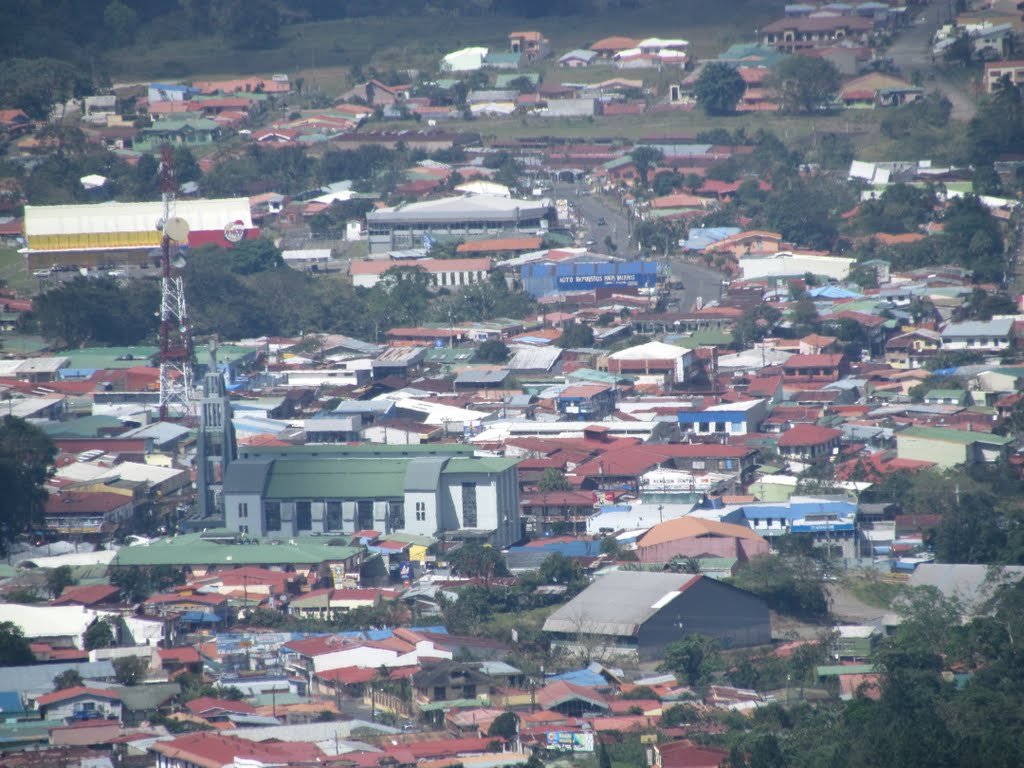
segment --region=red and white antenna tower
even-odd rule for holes
[[[172,243],[187,242],[189,228],[186,221],[172,215],[176,189],[172,167],[172,152],[169,144],[162,147],[160,172],[163,207],[160,228],[162,232],[161,253],[160,368],[160,386],[159,415],[161,419],[176,418],[191,420],[195,415],[193,373],[193,347],[183,280],[180,270],[184,263],[179,254],[172,262]]]

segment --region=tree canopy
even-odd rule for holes
[[[31,664],[35,661],[35,657],[20,627],[10,621],[0,622],[0,667],[15,666]]]
[[[40,524],[43,510],[48,495],[43,486],[52,472],[57,451],[51,439],[35,426],[18,417],[4,416],[0,422],[0,496],[3,500],[4,513],[0,522],[0,544],[5,552],[14,538]]]
[[[839,72],[831,62],[821,57],[795,55],[783,59],[776,68],[775,81],[784,109],[791,112],[812,112],[828,105],[839,88],[841,80]]]
[[[698,102],[709,115],[720,115],[732,113],[746,89],[746,84],[737,69],[728,63],[713,62],[706,65],[697,80],[695,86],[695,93]]]

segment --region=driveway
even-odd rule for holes
[[[946,77],[933,59],[931,51],[931,42],[937,29],[950,20],[950,3],[935,0],[924,8],[919,18],[897,36],[887,53],[904,78],[909,79],[915,70],[925,75],[925,86],[927,90],[937,90],[947,97],[953,106],[952,117],[958,120],[969,120],[978,110],[974,100],[957,85]]]

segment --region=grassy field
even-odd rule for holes
[[[680,37],[690,40],[695,56],[708,56],[734,42],[753,39],[755,28],[780,15],[784,4],[781,0],[732,0],[726,12],[716,0],[687,0],[673,3],[666,0],[646,8],[613,10],[592,14],[531,19],[495,14],[480,17],[442,15],[358,18],[285,26],[281,42],[275,49],[254,51],[234,50],[217,38],[177,40],[154,46],[139,46],[112,52],[106,64],[115,82],[280,72],[301,76],[324,72],[322,87],[329,93],[331,70],[338,76],[353,65],[385,71],[411,68],[433,71],[444,53],[474,44],[506,50],[508,33],[518,29],[538,29],[551,39],[556,56],[609,35]]]
[[[861,601],[869,605],[881,608],[890,608],[896,598],[900,596],[905,589],[905,583],[880,576],[870,574],[865,576],[851,575],[844,579],[844,586]]]
[[[13,248],[0,248],[0,280],[4,281],[8,287],[16,291],[20,294],[34,292],[37,287],[34,279],[26,269],[24,257]]]

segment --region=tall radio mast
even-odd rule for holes
[[[161,419],[176,417],[189,421],[196,415],[193,397],[193,346],[181,268],[185,263],[178,254],[172,263],[171,257],[172,243],[188,242],[189,225],[184,219],[172,216],[176,188],[172,166],[172,151],[169,145],[162,147],[160,174],[163,208],[160,228],[162,232],[161,247],[161,290],[159,384],[159,415]]]

